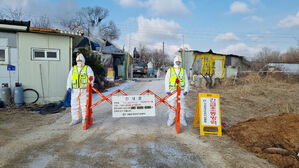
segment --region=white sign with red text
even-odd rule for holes
[[[155,116],[155,97],[152,95],[134,95],[132,96],[112,96],[112,117],[138,117]]]
[[[220,120],[219,103],[219,99],[217,98],[215,98],[201,97],[201,123],[202,125],[211,126],[219,126],[221,125]]]

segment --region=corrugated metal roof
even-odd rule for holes
[[[249,66],[252,64],[243,56],[242,56],[231,54],[224,54],[214,53],[211,49],[207,52],[204,52],[196,50],[188,50],[186,51],[185,49],[185,52],[191,52],[201,54],[211,54],[220,56],[231,57],[235,57],[240,58],[245,65]],[[181,52],[182,52],[182,50],[178,51]]]
[[[120,54],[124,54],[125,53],[114,45],[110,43],[110,45],[107,44],[109,43],[107,43],[103,50],[103,53]]]
[[[102,41],[102,43],[97,43],[96,41],[100,42],[102,40],[96,40],[89,37],[84,37],[75,48],[75,51],[77,51],[77,48],[82,47],[89,46],[91,45],[92,50],[96,51],[100,51],[100,47],[106,42]],[[120,55],[124,55],[125,53],[114,44],[111,42],[107,41],[105,46],[102,52],[106,54],[113,54]]]
[[[237,55],[233,54],[222,54],[213,52],[211,49],[209,51],[205,52],[197,50],[185,50],[185,52],[192,52],[202,54],[212,54],[222,56],[226,56],[237,57],[244,58],[244,56]],[[178,51],[181,52],[182,52],[182,50]]]
[[[67,31],[55,29],[42,28],[34,27],[30,27],[29,30],[30,32],[41,33],[50,34],[54,34],[68,36],[82,36],[83,34],[84,33],[76,32]]]

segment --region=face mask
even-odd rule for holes
[[[83,67],[83,66],[82,62],[77,62],[77,66],[81,68]]]

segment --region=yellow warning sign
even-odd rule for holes
[[[114,74],[113,67],[112,69],[111,67],[107,69],[107,79],[106,77],[107,81],[109,81],[113,82],[114,80]]]
[[[199,93],[195,116],[194,119],[193,127],[197,128],[200,127],[200,135],[207,135],[222,136],[221,120],[220,105],[220,96],[219,94],[207,93]]]

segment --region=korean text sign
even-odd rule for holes
[[[131,96],[112,96],[112,117],[140,117],[151,116],[155,116],[155,97],[152,95],[135,95]]]
[[[219,104],[219,100],[218,98],[210,97],[201,97],[201,111],[202,109],[201,117],[201,121],[202,125],[213,126],[220,126]]]

